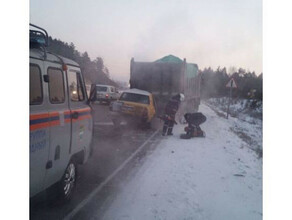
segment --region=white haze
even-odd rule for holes
[[[61,1],[30,0],[30,22],[46,28],[49,34],[66,42],[74,42],[76,49],[82,52],[87,51],[92,59],[98,56],[103,57],[105,63],[114,79],[127,81],[129,78],[130,60],[133,56],[137,61],[153,61],[167,55],[172,54],[198,64],[200,68],[209,67],[216,68],[220,66],[243,68],[260,74],[262,70],[262,0],[184,0],[180,1],[172,0],[158,0],[131,1],[127,0],[113,1],[89,0],[79,1],[75,0]]]

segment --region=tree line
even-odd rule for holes
[[[201,94],[202,98],[215,98],[227,96],[229,95],[229,88],[225,88],[232,75],[236,83],[238,88],[233,90],[233,97],[238,98],[251,98],[255,99],[262,100],[263,95],[262,90],[263,76],[262,72],[258,77],[254,72],[248,71],[242,68],[237,69],[233,67],[230,69],[228,74],[225,67],[222,68],[218,67],[215,71],[210,67],[198,71],[202,74],[201,89]]]
[[[253,98],[257,99],[262,100],[262,89],[263,75],[262,73],[258,76],[253,72],[248,71],[242,68],[237,69],[233,67],[229,69],[228,74],[225,66],[222,68],[218,67],[215,71],[210,67],[198,71],[202,74],[201,89],[201,98],[223,97],[229,95],[229,90],[226,85],[232,75],[235,80],[238,87],[237,89],[233,89],[233,97],[244,98]],[[82,53],[76,50],[75,46],[72,42],[69,44],[58,39],[54,39],[51,37],[49,37],[49,51],[60,55],[73,60],[79,64],[83,73],[85,79],[87,83],[101,84],[105,84],[112,85],[118,87],[117,83],[110,79],[110,74],[109,69],[105,65],[102,57],[97,57],[93,60],[91,60],[87,52]]]
[[[105,65],[103,60],[102,57],[97,57],[93,60],[91,60],[87,52],[82,53],[77,50],[76,50],[75,46],[72,42],[69,44],[58,39],[54,39],[51,37],[49,37],[49,45],[48,49],[49,51],[73,60],[79,64],[82,72],[87,83],[102,84],[117,86],[117,85],[114,81],[110,79],[110,74],[109,70]]]

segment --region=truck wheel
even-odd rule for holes
[[[77,168],[76,163],[72,160],[71,160],[68,165],[62,178],[59,184],[59,190],[61,199],[65,200],[69,200],[72,196],[73,192],[75,188],[76,182],[77,172]]]

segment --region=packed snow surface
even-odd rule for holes
[[[144,220],[157,219],[178,220],[182,219],[195,220],[205,219],[210,220],[251,220],[262,219],[262,161],[254,151],[232,129],[235,125],[240,126],[240,122],[233,118],[226,119],[218,116],[215,112],[205,105],[201,105],[199,110],[207,116],[207,120],[201,127],[206,133],[206,137],[187,140],[180,139],[179,135],[183,132],[184,125],[176,125],[174,131],[174,136],[163,137],[160,143],[153,153],[148,156],[142,166],[136,171],[127,184],[123,184],[122,190],[115,198],[103,216],[105,220],[120,219]]]

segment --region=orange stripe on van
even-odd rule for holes
[[[43,128],[55,126],[59,126],[60,124],[60,118],[59,112],[55,111],[53,112],[38,114],[36,114],[30,115],[30,130],[34,130]],[[90,118],[93,116],[90,114],[91,110],[90,108],[82,108],[84,109],[80,109],[72,110],[81,113],[83,113],[83,115],[78,117],[77,119],[72,119],[72,122],[74,122]],[[66,123],[71,123],[71,112],[73,111],[67,110],[65,112],[64,110],[65,122]],[[88,114],[85,114],[87,113],[88,111]]]
[[[86,111],[91,112],[91,109],[89,108],[85,108],[81,109],[77,109],[73,111],[84,112],[88,112]]]
[[[76,119],[71,120],[74,122],[79,121],[93,117],[90,115],[83,115],[85,116],[81,116]]]
[[[50,126],[49,122],[45,122],[45,123],[36,124],[34,125],[30,125],[30,131],[39,129],[49,127]]]
[[[54,126],[60,125],[60,120],[54,120],[56,121],[51,121],[50,124],[51,127]]]
[[[49,115],[50,117],[55,116],[59,116],[59,112],[49,112]]]
[[[65,119],[65,123],[70,123],[71,122],[71,118],[67,119]]]
[[[55,112],[51,112],[47,113],[30,115],[30,130],[34,130],[39,129],[46,128],[48,127],[60,125],[59,114],[58,112],[54,111]]]
[[[49,114],[47,113],[41,113],[43,114],[38,114],[30,115],[30,120],[39,119],[49,117]]]

